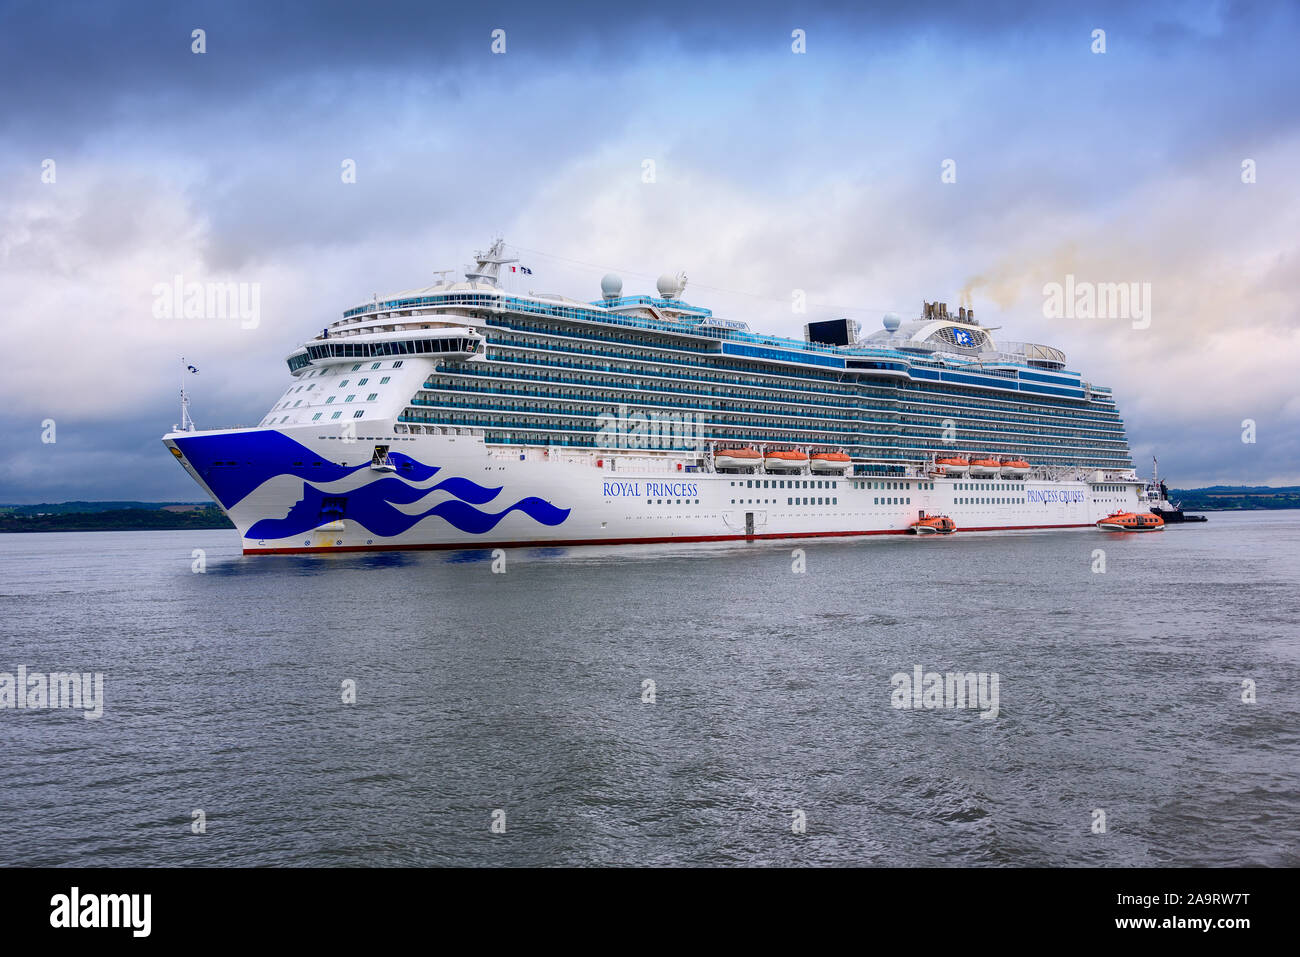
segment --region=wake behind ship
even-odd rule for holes
[[[907,533],[914,523],[941,513],[964,531],[1088,526],[1119,510],[1144,510],[1147,492],[1132,465],[1126,435],[1110,389],[1086,381],[1050,346],[996,340],[968,309],[927,302],[913,321],[887,314],[882,328],[863,338],[852,319],[808,323],[803,340],[761,334],[682,301],[685,276],[661,276],[656,295],[624,296],[618,276],[605,276],[600,301],[582,302],[551,294],[513,294],[501,287],[501,268],[513,262],[498,239],[457,282],[445,281],[352,308],[286,358],[292,382],[257,427],[203,431],[186,426],[164,436],[164,444],[238,527],[245,553],[709,541]]]

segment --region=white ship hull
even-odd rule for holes
[[[921,515],[947,514],[960,532],[1089,527],[1116,511],[1138,509],[1140,484],[1107,477],[1105,487],[1079,478],[1006,480],[957,477],[843,475],[702,471],[696,458],[637,452],[608,453],[489,445],[477,435],[395,435],[345,438],[313,427],[170,433],[163,441],[237,526],[245,553],[273,553],[781,539],[904,534]],[[372,466],[372,451],[378,442],[390,446],[390,459],[380,467]]]

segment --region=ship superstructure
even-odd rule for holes
[[[445,280],[353,307],[286,358],[292,382],[256,428],[173,432],[163,439],[184,466],[234,520],[249,552],[561,543],[603,543],[905,533],[920,517],[941,512],[964,530],[1090,526],[1115,510],[1137,507],[1142,484],[1132,466],[1124,427],[1111,392],[1067,369],[1064,353],[1050,346],[1002,341],[968,309],[928,301],[910,322],[890,314],[870,336],[848,318],[807,324],[803,340],[762,334],[684,301],[685,275],[661,276],[655,294],[625,295],[618,276],[605,276],[599,300],[585,302],[545,293],[517,294],[503,287],[501,271],[515,263],[498,240],[456,281]]]

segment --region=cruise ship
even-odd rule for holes
[[[913,320],[890,314],[868,335],[850,318],[807,323],[803,339],[763,334],[684,301],[685,275],[661,276],[653,292],[625,296],[619,276],[605,275],[596,301],[509,290],[502,270],[526,272],[498,239],[457,279],[358,304],[286,356],[289,384],[258,426],[198,431],[186,416],[163,440],[178,462],[234,522],[248,554],[395,549],[725,541],[903,534],[930,517],[947,516],[958,532],[1091,527],[1110,513],[1145,509],[1146,487],[1134,470],[1123,424],[1111,390],[1068,370],[1064,353],[1050,346],[1004,340],[966,308],[925,301]]]

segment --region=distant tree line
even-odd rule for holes
[[[230,529],[235,527],[216,506],[204,506],[193,510],[178,512],[155,508],[128,508],[89,512],[66,512],[54,514],[33,515],[10,512],[0,514],[0,532],[114,531],[129,530],[213,529]]]
[[[1170,489],[1170,499],[1181,503],[1182,508],[1187,511],[1281,509],[1300,508],[1300,487],[1241,487],[1216,486],[1202,489]]]
[[[71,501],[60,503],[46,503],[30,505],[0,505],[0,514],[28,515],[75,513],[92,513],[130,509],[159,510],[167,508],[212,507],[212,502],[175,502],[107,501]]]

